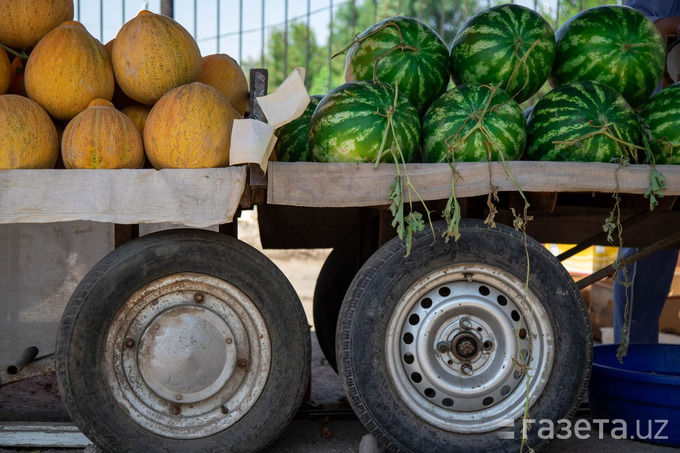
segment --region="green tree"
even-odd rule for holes
[[[327,59],[327,47],[318,45],[313,29],[309,29],[303,22],[293,22],[287,30],[288,46],[285,46],[286,30],[282,27],[274,28],[269,37],[265,54],[265,66],[268,70],[270,91],[278,87],[295,67],[299,66],[306,68],[306,86],[309,87],[314,79],[319,77],[320,73],[324,71]],[[243,66],[246,73],[250,68],[262,66],[259,59],[245,60]]]

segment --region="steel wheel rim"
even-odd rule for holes
[[[524,281],[505,271],[494,267],[460,264],[438,270],[421,279],[407,291],[397,304],[388,324],[386,339],[387,370],[395,391],[407,407],[419,418],[446,431],[458,433],[483,433],[513,426],[514,420],[522,416],[528,398],[529,408],[540,395],[548,380],[553,362],[553,331],[546,310],[532,291],[528,293],[528,303],[524,300]],[[528,368],[523,367],[523,356],[529,357]]]
[[[134,293],[123,305],[114,318],[106,338],[103,368],[107,383],[115,401],[135,423],[152,432],[169,438],[190,439],[205,437],[222,431],[237,422],[253,407],[264,388],[271,365],[271,345],[265,321],[254,302],[236,287],[221,279],[203,274],[179,273],[151,282]]]

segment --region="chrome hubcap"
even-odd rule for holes
[[[243,417],[255,403],[264,388],[271,364],[271,346],[264,319],[252,301],[234,286],[220,279],[202,274],[182,273],[163,278],[149,284],[137,291],[118,312],[107,335],[104,369],[112,393],[116,401],[134,421],[150,431],[168,437],[186,439],[204,437],[222,431]]]

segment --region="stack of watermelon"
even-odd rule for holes
[[[281,132],[279,136],[297,133],[309,144],[309,151],[288,159],[313,160],[325,162],[366,162],[390,160],[397,148],[403,161],[447,162],[525,159],[540,160],[643,162],[638,116],[644,120],[643,128],[659,163],[679,163],[680,154],[674,147],[680,145],[680,130],[671,131],[670,106],[680,100],[680,87],[667,88],[648,102],[663,73],[665,53],[661,35],[649,18],[629,7],[609,5],[587,9],[569,19],[556,33],[540,14],[520,5],[506,4],[489,8],[471,17],[456,34],[449,51],[437,33],[416,19],[399,16],[384,20],[362,32],[348,48],[345,69],[346,83],[325,96],[314,111],[305,115],[297,132]],[[548,81],[554,88],[533,103],[533,98]],[[525,102],[532,105],[523,118],[519,104]],[[450,78],[456,86],[446,92]]]

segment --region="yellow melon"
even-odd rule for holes
[[[142,168],[145,158],[142,143],[142,138],[133,122],[124,114],[116,109],[110,101],[99,99],[92,101],[86,109],[71,120],[65,128],[62,139],[62,156],[65,167],[69,169],[106,169],[129,168]]]
[[[249,93],[248,82],[245,73],[235,60],[226,54],[214,54],[203,57],[203,61],[200,82],[216,87],[227,99],[236,110],[243,116],[248,109],[249,105]]]
[[[31,52],[26,64],[24,78],[27,95],[41,105],[51,116],[63,120],[68,120],[84,110],[92,100],[98,98],[111,100],[114,88],[114,79],[110,60],[101,43],[92,36],[83,25],[75,21],[68,21],[48,33]]]
[[[0,0],[0,42],[10,47],[19,49],[32,47],[49,32],[64,22],[72,20],[74,16],[74,5],[72,0]]]
[[[145,150],[150,163],[157,169],[168,168],[197,168],[228,166],[232,124],[239,115],[217,88],[198,82],[175,88],[162,97],[153,107],[146,121],[143,134]]]
[[[114,76],[114,93],[112,98],[112,102],[117,109],[122,110],[126,107],[137,104],[137,102],[132,99],[123,92],[119,85],[117,81]],[[112,60],[113,45],[115,41],[115,37],[104,45],[105,50],[110,59]]]
[[[25,97],[12,94],[0,95],[0,150],[0,169],[24,169],[53,168],[57,159],[59,148],[57,131],[48,114],[36,103]]]
[[[151,110],[151,106],[142,105],[136,104],[138,105],[132,105],[124,108],[120,111],[131,119],[140,133],[143,134],[144,127],[148,116]]]
[[[171,18],[144,10],[128,22],[119,30],[113,45],[112,60],[115,77],[123,92],[136,101],[143,104],[152,105],[166,93],[176,87],[198,81],[201,73],[201,55],[197,43],[188,31]]]

